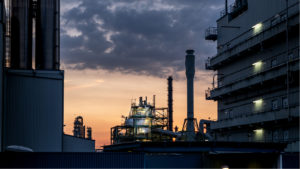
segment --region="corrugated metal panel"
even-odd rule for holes
[[[0,167],[23,168],[84,168],[144,168],[144,154],[140,153],[18,153],[14,154],[6,154],[4,159],[11,159],[9,160],[3,160],[5,155],[0,154],[0,162]]]
[[[63,115],[63,72],[59,71],[46,72],[44,71],[20,70],[7,70],[5,73],[5,88],[4,90],[5,98],[4,131],[4,146],[15,145],[24,146],[32,149],[36,152],[62,152]]]
[[[3,50],[5,49],[4,46],[4,18],[3,14],[4,2],[3,0],[0,0],[0,52],[1,50],[0,55],[0,153],[2,150],[2,114],[3,116],[2,112],[3,108],[2,107],[2,101],[3,97],[2,94],[3,78],[3,63],[5,51]]]
[[[95,152],[95,141],[93,140],[86,139],[72,136],[66,135],[64,135],[63,138],[63,152]]]

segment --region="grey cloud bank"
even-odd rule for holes
[[[61,55],[67,69],[101,69],[111,71],[119,71],[124,73],[128,73],[148,75],[163,77],[170,75],[176,75],[178,71],[184,70],[184,60],[185,50],[191,48],[196,50],[197,59],[196,64],[198,69],[204,69],[204,59],[217,53],[215,43],[204,41],[204,30],[209,26],[215,25],[215,20],[219,17],[219,12],[223,7],[223,1],[217,0],[137,0],[100,0],[62,0],[61,9],[62,13],[61,20]]]

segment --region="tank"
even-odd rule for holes
[[[60,0],[38,0],[37,3],[36,29],[36,69],[41,70],[59,70],[60,59],[59,54],[59,40],[60,42],[59,35],[59,16]]]
[[[11,21],[11,45],[14,49],[15,50],[11,50],[11,68],[16,69],[32,69],[32,9],[31,0],[12,0],[11,3],[12,10]]]

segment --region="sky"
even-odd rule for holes
[[[96,148],[110,144],[110,127],[122,124],[122,115],[127,116],[130,109],[131,100],[145,95],[151,100],[153,95],[156,95],[157,105],[161,107],[167,107],[167,76],[174,76],[174,125],[181,129],[186,115],[186,84],[184,59],[186,49],[195,49],[196,61],[195,96],[195,116],[198,120],[203,119],[216,119],[217,106],[215,102],[205,100],[205,89],[211,87],[213,72],[205,70],[205,59],[216,55],[216,42],[205,41],[204,34],[206,28],[216,25],[216,21],[224,7],[224,1],[220,0],[61,0],[61,58],[62,62],[61,69],[65,70],[65,100],[64,104],[65,134],[72,134],[74,118],[79,115],[83,116],[85,125],[93,128],[93,137],[96,141]]]

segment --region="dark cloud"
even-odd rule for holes
[[[120,71],[126,73],[131,73],[144,74],[163,77],[173,74],[184,69],[184,60],[185,50],[191,48],[196,49],[197,59],[197,65],[198,69],[204,69],[204,59],[215,54],[215,43],[204,41],[204,30],[209,26],[215,25],[215,21],[218,17],[224,1],[216,0],[153,0],[151,1],[129,0],[98,1],[94,0],[64,0],[62,3],[62,13],[61,24],[62,28],[61,39],[61,49],[62,59],[68,68],[77,69],[102,69],[112,71]]]

